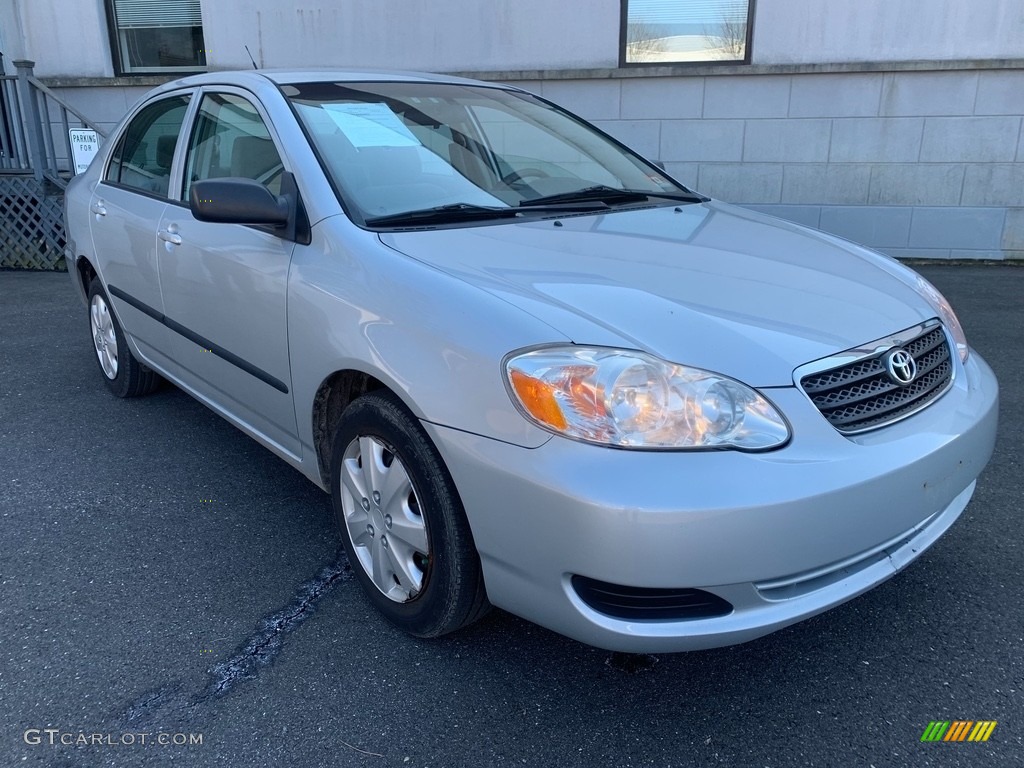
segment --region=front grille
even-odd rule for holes
[[[617,618],[631,620],[683,620],[723,616],[732,612],[733,606],[721,597],[699,589],[683,588],[674,589],[633,587],[613,584],[574,574],[571,581],[576,592],[585,603],[600,613]]]
[[[892,346],[835,367],[805,375],[800,380],[800,385],[826,419],[839,431],[848,434],[879,427],[904,417],[924,407],[944,393],[952,382],[953,368],[950,348],[942,326],[935,325],[925,329],[918,335],[899,345],[914,358],[918,374],[908,386],[894,382],[887,371],[885,359]]]

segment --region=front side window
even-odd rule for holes
[[[265,185],[277,196],[281,191],[283,164],[265,123],[254,106],[244,98],[231,94],[215,93],[205,95],[201,103],[189,144],[183,194],[183,199],[188,200],[191,184],[196,181],[222,177],[237,177],[255,180]]]
[[[753,16],[753,0],[622,0],[622,63],[627,64],[652,64],[706,62],[749,62],[749,31]]]
[[[570,204],[594,208],[635,203],[650,196],[662,199],[692,196],[659,171],[580,120],[528,94],[499,88],[432,83],[338,83],[322,82],[284,86],[342,200],[371,227],[409,213],[428,214],[439,208],[457,218],[516,217],[533,215],[546,207]]]
[[[107,0],[115,64],[119,74],[132,74],[162,72],[194,72],[206,69],[206,59],[199,0]]]
[[[160,100],[145,107],[132,119],[119,140],[112,154],[104,180],[116,184],[163,197],[168,195],[171,169],[177,143],[189,100],[188,95],[179,95]]]

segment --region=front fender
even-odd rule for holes
[[[315,456],[312,418],[314,399],[321,384],[337,370],[359,370],[381,380],[422,420],[526,447],[538,447],[551,436],[524,419],[512,404],[504,386],[501,359],[513,350],[534,344],[569,341],[564,335],[512,305],[439,270],[386,247],[374,233],[357,228],[342,215],[323,220],[313,228],[311,245],[295,249],[289,278],[288,331],[299,435],[305,455]]]

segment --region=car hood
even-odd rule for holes
[[[722,203],[710,202],[488,226],[380,233],[381,242],[413,258],[426,262],[523,309],[576,343],[640,349],[670,361],[715,371],[760,387],[792,385],[794,367],[900,331],[936,315],[915,288],[915,275],[890,259],[829,235]]]

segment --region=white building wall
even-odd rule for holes
[[[1024,2],[1019,0],[794,0],[757,0],[753,45],[753,62],[762,64],[848,62],[880,62],[906,60],[948,60],[1016,58],[1024,56]]]
[[[425,69],[435,71],[494,71],[617,67],[619,54],[620,0],[487,0],[448,0],[442,3],[411,3],[406,0],[378,0],[374,3],[317,1],[284,3],[279,0],[247,0],[242,11],[230,2],[204,2],[203,16],[211,68],[234,68],[250,66],[243,47],[247,44],[263,67],[354,66]],[[752,49],[753,64],[774,64],[1011,58],[1024,56],[1024,1],[1012,0],[757,0]]]
[[[618,66],[620,8],[618,0],[578,0],[558,3],[547,0],[447,0],[432,3],[404,0],[285,2],[278,0],[246,0],[243,11],[236,3],[206,1],[202,9],[209,64],[212,69],[251,67],[244,48],[246,44],[262,67],[342,66],[415,69],[435,71],[586,68]]]
[[[24,39],[21,32],[22,27],[16,2],[0,2],[0,52],[3,52],[5,59],[15,60],[24,57]],[[13,65],[7,64],[8,70],[13,72]]]
[[[459,71],[557,70],[617,67],[619,52],[620,0],[487,0],[448,0],[442,3],[412,3],[407,0],[302,0],[290,4],[276,0],[204,0],[203,16],[209,63],[213,70],[251,66],[243,48],[247,44],[263,67],[354,66]],[[1003,59],[1024,57],[1024,1],[1010,0],[756,0],[752,52],[753,64],[821,64],[833,62],[870,62],[877,65],[896,61]],[[36,59],[39,77],[110,77],[113,73],[103,0],[5,0],[0,3],[0,41],[7,60],[24,57]]]
[[[36,61],[35,75],[40,76],[111,77],[114,72],[111,59],[106,17],[102,0],[0,0],[0,5],[8,6],[0,15],[0,25],[10,19],[13,26],[2,30],[6,68],[13,73],[12,59],[27,58]]]

